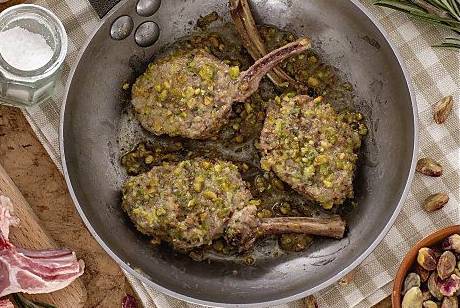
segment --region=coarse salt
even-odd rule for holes
[[[39,69],[49,62],[53,55],[53,51],[42,35],[34,33],[20,27],[15,27],[0,33],[0,53],[4,60],[10,65],[20,70],[29,71]]]

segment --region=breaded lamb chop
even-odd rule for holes
[[[352,184],[358,156],[357,152],[361,145],[361,137],[349,124],[342,120],[333,108],[319,97],[314,100],[307,96],[297,96],[289,95],[282,99],[278,97],[269,107],[261,135],[260,144],[263,155],[261,162],[261,167],[266,170],[273,170],[279,178],[288,183],[291,187],[311,200],[320,203],[324,208],[329,209],[336,205],[342,204],[345,199],[353,197],[353,188]]]
[[[145,73],[137,79],[132,89],[132,103],[138,119],[145,129],[157,135],[183,136],[193,139],[205,139],[215,135],[228,120],[232,105],[236,101],[243,101],[256,91],[262,78],[272,68],[290,56],[301,52],[310,47],[310,40],[304,38],[289,44],[274,51],[257,61],[246,71],[240,73],[239,67],[230,67],[204,50],[195,50],[184,52],[179,51],[173,54],[157,60],[150,64]]]
[[[140,232],[153,237],[158,241],[168,242],[175,250],[186,252],[198,247],[212,244],[213,240],[224,237],[229,244],[236,246],[243,250],[249,249],[256,238],[269,234],[292,233],[302,233],[339,238],[343,237],[345,229],[345,223],[339,216],[325,219],[301,217],[293,218],[273,218],[259,219],[256,215],[258,201],[253,199],[235,165],[229,162],[198,159],[183,161],[179,163],[168,163],[152,168],[149,172],[128,179],[123,186],[123,207]]]

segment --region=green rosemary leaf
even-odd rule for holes
[[[447,12],[445,7],[440,3],[433,1],[436,4],[430,3],[432,1],[416,0],[412,0],[413,3],[426,10],[429,14],[443,18],[447,18],[449,17],[449,13]]]
[[[425,14],[426,13],[424,10],[413,4],[410,4],[406,2],[402,2],[393,0],[377,0],[377,1],[373,3],[376,5],[394,9],[397,10],[407,13],[413,13],[417,12],[421,14]]]
[[[435,45],[431,46],[433,47],[438,48],[445,48],[460,49],[460,44],[456,44],[444,42],[443,43]]]
[[[449,0],[450,3],[454,12],[455,12],[456,18],[460,20],[460,12],[459,5],[456,0]]]
[[[376,0],[373,4],[380,6],[400,11],[413,17],[434,25],[446,28],[460,35],[460,0]],[[460,38],[447,38],[442,43],[435,46],[436,47],[444,47],[460,49]]]
[[[451,48],[460,49],[460,39],[456,38],[447,38],[440,44],[432,46],[435,47],[440,47]]]
[[[460,29],[460,21],[453,20],[444,18],[436,17],[433,16],[428,14],[419,14],[415,13],[410,15],[420,18],[427,20],[425,21],[433,22],[441,24],[445,24],[454,28],[459,29]]]

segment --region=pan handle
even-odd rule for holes
[[[89,0],[90,3],[97,13],[101,19],[118,3],[122,0],[107,0],[103,1],[99,0]]]

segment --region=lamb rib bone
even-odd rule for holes
[[[230,12],[236,28],[242,40],[244,46],[255,61],[265,56],[268,52],[258,30],[247,0],[230,0]],[[277,87],[285,87],[287,83],[300,90],[304,90],[306,87],[287,74],[279,67],[274,67],[268,75],[268,76]]]
[[[30,294],[45,293],[50,293],[66,287],[84,273],[84,265],[83,261],[77,259],[75,253],[67,249],[52,249],[33,251],[16,247],[9,240],[9,230],[10,226],[18,225],[19,221],[13,214],[13,207],[10,199],[4,196],[0,196],[0,275],[2,279],[0,282],[0,298],[9,294],[21,292]]]

